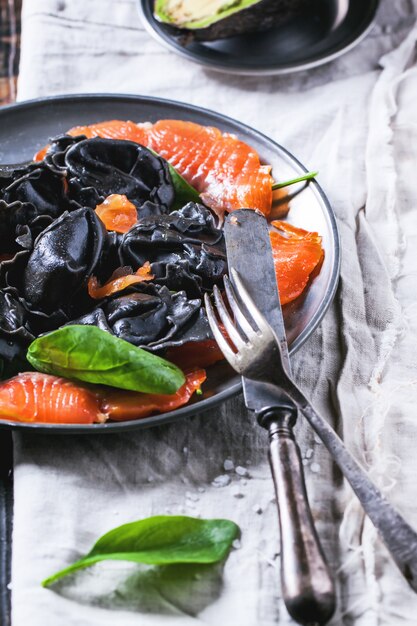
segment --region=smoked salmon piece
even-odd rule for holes
[[[233,135],[222,132],[216,128],[178,120],[160,120],[155,123],[135,124],[133,122],[113,120],[87,126],[79,126],[71,129],[68,134],[75,136],[80,135],[118,139],[127,139],[139,143],[152,149],[172,164],[175,169],[199,192],[204,203],[211,208],[221,217],[228,211],[245,207],[256,209],[269,216],[272,204],[272,185],[271,166],[262,164],[256,151]]]
[[[109,419],[119,421],[143,418],[153,414],[173,410],[187,403],[193,394],[199,390],[206,377],[205,371],[201,369],[187,373],[184,385],[174,394],[170,395],[137,393],[107,387],[91,385],[87,388],[63,378],[37,372],[24,372],[0,384],[0,420],[30,423],[73,424],[91,424],[97,422],[103,422]]]
[[[125,195],[117,194],[110,194],[104,201],[104,202],[96,206],[95,212],[104,224],[105,228],[109,231],[114,231],[120,233],[126,233],[137,221],[137,210],[135,206]]]
[[[165,358],[179,367],[184,371],[200,368],[208,367],[225,358],[217,343],[214,339],[209,339],[196,342],[189,342],[179,346],[175,346],[168,349]],[[219,327],[223,335],[230,345],[233,350],[234,348],[224,327],[220,322]]]
[[[176,393],[171,395],[155,394],[148,394],[111,389],[105,392],[102,406],[104,411],[111,420],[120,421],[137,419],[146,417],[155,413],[159,413],[171,411],[187,403],[193,394],[200,389],[201,385],[206,379],[206,372],[202,369],[184,374],[186,377],[186,382]]]
[[[300,295],[306,287],[313,272],[320,267],[324,257],[324,251],[321,244],[322,238],[315,232],[309,232],[282,221],[272,221],[271,224],[278,230],[271,230],[270,236],[279,290],[280,300],[282,305],[289,303]]]
[[[100,286],[96,277],[95,276],[91,276],[88,281],[88,292],[90,297],[94,299],[101,299],[123,290],[131,285],[146,281],[150,281],[154,279],[154,275],[151,272],[151,267],[149,262],[144,262],[146,263],[134,273],[119,274],[120,270],[116,270],[110,280],[102,286]],[[124,268],[120,268],[123,272]]]
[[[106,416],[101,410],[101,399],[93,392],[66,379],[36,372],[24,372],[0,384],[0,420],[7,420],[21,422],[33,422],[63,424],[87,424],[106,421]]]
[[[181,346],[176,346],[168,349],[165,358],[179,367],[183,370],[195,367],[208,367],[225,358],[217,343],[214,339],[209,339],[203,341],[186,343]]]

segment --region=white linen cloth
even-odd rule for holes
[[[121,92],[167,97],[211,108],[254,126],[294,152],[310,168],[320,170],[319,180],[333,204],[340,230],[343,256],[340,285],[335,301],[322,324],[293,360],[296,380],[322,412],[412,525],[417,526],[415,479],[417,468],[417,279],[417,234],[416,201],[417,131],[416,2],[383,2],[373,31],[358,47],[331,64],[292,76],[261,78],[222,75],[199,67],[162,48],[147,35],[137,17],[135,0],[25,0],[19,99],[73,92]],[[277,522],[264,435],[246,413],[240,397],[211,412],[165,427],[141,432],[99,437],[15,436],[15,509],[12,590],[13,626],[193,625],[268,626],[291,623],[280,596]],[[416,625],[417,597],[407,586],[323,447],[304,422],[298,424],[312,509],[325,550],[338,579],[338,610],[331,624],[365,626]],[[168,511],[234,519],[242,529],[241,547],[233,550],[222,571],[181,572],[172,581],[167,574],[144,573],[138,565],[109,563],[98,565],[49,590],[41,588],[40,580],[86,553],[99,535],[119,524]],[[231,485],[214,487],[213,478],[224,473],[225,458],[248,469],[250,478],[229,471]],[[232,486],[237,485],[244,497],[234,498]]]

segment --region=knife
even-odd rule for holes
[[[302,624],[324,624],[331,618],[335,608],[335,592],[334,583],[316,532],[307,496],[300,452],[293,431],[297,416],[297,407],[286,395],[273,385],[242,377],[244,398],[247,408],[255,413],[261,426],[269,432],[269,458],[278,507],[281,549],[281,582],[284,601],[291,616]],[[251,209],[240,209],[232,213],[226,218],[224,229],[229,270],[233,267],[242,278],[249,293],[260,311],[272,327],[280,344],[283,368],[291,376],[291,369],[282,311],[278,294],[277,282],[267,222],[262,214]],[[280,371],[277,367],[275,373],[278,384]],[[274,369],[274,362],[269,366]]]

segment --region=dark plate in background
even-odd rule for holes
[[[200,124],[216,126],[225,132],[233,133],[257,150],[263,162],[272,165],[276,180],[288,180],[303,173],[306,169],[286,150],[270,139],[251,128],[214,112],[173,101],[135,96],[103,95],[71,95],[35,100],[0,109],[0,164],[18,163],[30,160],[36,151],[47,143],[48,138],[76,126],[115,118],[139,122],[150,121],[167,118],[189,120]],[[299,348],[311,334],[324,315],[335,293],[339,270],[339,242],[335,218],[327,198],[317,183],[313,182],[291,200],[288,220],[300,227],[318,232],[322,235],[325,257],[320,273],[314,280],[305,295],[283,309],[291,353]],[[20,424],[0,421],[0,426],[26,430],[62,433],[103,433],[140,428],[163,424],[211,408],[239,392],[241,388],[240,378],[223,362],[209,368],[203,396],[193,396],[193,401],[184,407],[171,412],[133,421],[82,426],[77,425]]]
[[[166,27],[152,16],[154,0],[138,0],[139,10],[145,27],[152,36],[167,47],[188,59],[214,70],[236,74],[259,75],[277,75],[308,69],[331,61],[355,46],[366,34],[370,28],[379,4],[379,0],[319,0],[309,14],[291,20],[280,26],[262,33],[243,35],[213,42],[193,42],[184,47]]]

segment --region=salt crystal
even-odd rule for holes
[[[316,435],[314,435],[314,439],[315,443],[320,444],[322,443],[320,438]]]
[[[147,481],[150,483],[154,481],[154,478],[152,476],[148,476]]]
[[[232,487],[231,491],[233,496],[236,498],[243,498],[244,496],[239,486],[235,485],[237,486]]]
[[[313,473],[319,473],[321,469],[320,465],[317,463],[312,463],[310,468]]]
[[[12,584],[10,581],[7,585],[7,589],[12,590]]]
[[[312,448],[309,448],[306,452],[305,456],[308,460],[309,459],[313,456],[313,452],[314,452]]]
[[[259,504],[255,504],[252,508],[253,511],[258,514],[262,514],[263,510],[261,506]]]
[[[219,475],[213,480],[211,484],[216,487],[224,487],[230,484],[231,481],[230,476],[226,475]]]
[[[187,491],[185,495],[186,495],[186,498],[194,502],[200,501],[199,500],[199,496],[196,496],[198,495],[191,492]]]
[[[201,487],[199,487],[198,490],[198,492],[203,493],[205,492],[205,488]]]
[[[308,459],[304,458],[303,460],[302,458],[302,463],[304,466],[308,465],[309,462]]]
[[[186,454],[188,453],[188,447],[184,446],[186,447],[183,447],[183,453]]]
[[[230,471],[234,469],[234,464],[232,460],[230,459],[226,459],[224,462],[223,466],[225,470],[226,471]]]
[[[241,543],[239,539],[234,539],[236,540],[233,540],[232,544],[233,548],[238,549],[242,548],[241,547]]]
[[[237,466],[235,469],[236,474],[243,477],[249,477],[249,473],[247,469],[241,466]]]

